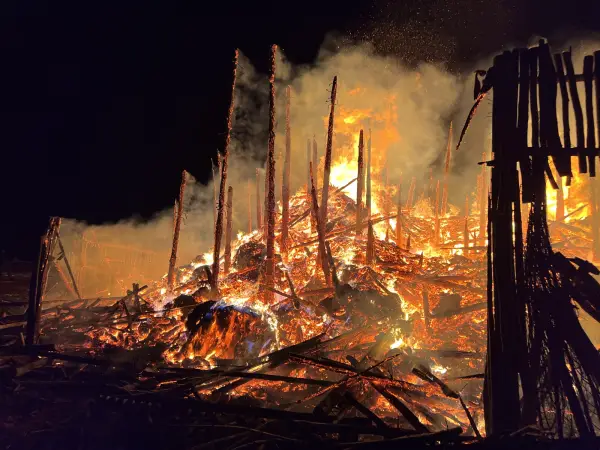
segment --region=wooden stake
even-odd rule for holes
[[[367,217],[370,218],[372,209],[372,197],[371,174],[371,131],[369,128],[369,136],[367,150],[367,161],[366,184],[366,209]]]
[[[232,232],[232,212],[233,190],[232,186],[229,186],[226,207],[227,208],[226,223],[225,238],[224,273],[226,276],[229,272],[231,264],[231,254]]]
[[[256,214],[257,228],[258,230],[262,229],[262,212],[261,207],[260,184],[260,169],[256,168]]]
[[[214,165],[212,166],[213,184],[213,227],[216,227],[217,215],[217,211],[218,197],[217,188],[218,182],[217,177],[215,173],[215,169]],[[220,154],[218,154],[217,161],[217,172],[220,167]],[[174,211],[174,215],[173,230],[175,227],[175,223],[176,219],[175,218],[177,214],[176,210]],[[178,208],[177,204],[175,204],[175,208]]]
[[[446,153],[445,161],[444,180],[442,198],[442,210],[441,215],[445,216],[447,212],[448,190],[448,181],[450,168],[451,158],[451,152],[453,135],[452,122],[450,123],[449,132]]]
[[[398,248],[402,249],[402,216],[401,197],[402,183],[402,179],[400,178],[398,186],[397,203],[396,231],[396,244]]]
[[[585,134],[584,132],[583,113],[577,89],[577,82],[576,80],[570,51],[566,52],[563,52],[563,58],[565,65],[570,96],[572,101],[576,124],[576,147],[580,149],[584,149],[584,138]],[[587,161],[584,153],[580,151],[578,156],[579,162],[579,169],[580,173],[587,173]]]
[[[178,202],[177,215],[173,234],[172,249],[169,263],[169,267],[167,279],[167,291],[170,295],[173,291],[175,286],[175,272],[177,256],[179,237],[180,230],[183,211],[184,197],[187,174],[185,170],[182,173]]]
[[[211,287],[214,291],[218,291],[219,274],[220,266],[220,249],[223,230],[223,211],[225,204],[225,189],[227,181],[227,175],[229,151],[229,146],[231,138],[231,134],[233,114],[234,107],[236,79],[239,50],[236,49],[234,58],[231,97],[227,119],[227,130],[221,165],[221,173],[220,186],[217,210],[217,218],[215,226],[215,235],[213,257],[213,263],[211,283]]]
[[[322,268],[326,284],[330,287],[331,279],[327,254],[325,244],[325,237],[324,228],[321,219],[318,202],[317,193],[314,181],[313,172],[313,167],[311,162],[311,186],[312,208],[312,214],[317,225],[318,241],[319,252],[318,250],[320,264]]]
[[[324,172],[324,176],[322,192],[321,207],[321,219],[323,230],[326,230],[328,218],[327,216],[330,175],[332,159],[332,145],[336,97],[337,91],[337,76],[335,76],[333,80],[330,102],[331,102],[327,138]]]
[[[359,135],[358,156],[357,193],[356,214],[356,231],[357,237],[361,232],[361,226],[363,214],[362,209],[362,202],[364,182],[364,156],[363,131],[361,128]]]
[[[248,202],[248,233],[251,233],[253,228],[252,227],[252,203],[251,192],[252,192],[250,179],[249,178],[247,182]]]
[[[267,220],[266,253],[266,260],[265,283],[267,287],[274,288],[275,258],[275,187],[275,84],[276,58],[277,46],[272,44],[270,58],[270,65],[269,82],[270,86],[269,107],[269,130],[268,153],[267,163],[268,175],[267,208],[266,212]],[[274,296],[273,292],[267,289],[265,292],[265,302],[270,305],[274,300]]]
[[[288,248],[289,207],[290,187],[291,155],[291,140],[290,117],[291,89],[289,85],[286,90],[286,146],[282,187],[282,220],[281,243],[281,254],[287,258]]]

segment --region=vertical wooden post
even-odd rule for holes
[[[362,202],[364,182],[364,159],[363,155],[364,151],[363,138],[363,130],[361,129],[359,134],[358,155],[358,162],[357,187],[356,210],[356,231],[357,237],[361,232],[361,225],[363,216],[362,207]]]
[[[367,160],[366,183],[366,214],[369,219],[371,218],[372,206],[371,167],[371,129],[369,129],[369,136],[367,148]]]
[[[232,233],[232,210],[233,194],[233,190],[232,186],[229,186],[226,206],[227,210],[226,222],[225,239],[224,271],[225,276],[229,273],[231,264],[231,255]]]
[[[220,186],[217,210],[217,218],[215,228],[215,235],[213,257],[213,262],[211,284],[211,290],[218,291],[219,274],[220,266],[220,251],[223,228],[223,211],[225,204],[225,189],[227,181],[227,175],[229,151],[229,146],[231,138],[231,134],[235,95],[235,88],[239,50],[236,49],[233,63],[233,68],[232,87],[230,103],[227,118],[227,130],[221,165],[221,173]]]
[[[478,241],[480,246],[485,246],[487,225],[488,194],[487,175],[486,166],[485,162],[482,166],[480,178],[481,182],[480,183],[479,212],[479,228]],[[482,161],[486,161],[486,156],[485,151],[482,155]]]
[[[269,105],[269,130],[268,153],[267,163],[268,173],[268,191],[267,193],[268,205],[266,213],[267,222],[266,257],[266,272],[265,270],[266,285],[271,288],[274,288],[275,261],[275,175],[275,84],[276,58],[277,46],[272,44],[270,58],[270,65],[269,82],[270,86]],[[274,299],[273,291],[267,289],[265,292],[265,300],[267,304],[271,304]]]
[[[587,173],[587,163],[586,156],[583,150],[585,145],[584,132],[583,113],[577,89],[577,84],[570,51],[566,52],[563,52],[563,56],[567,77],[567,81],[575,115],[576,127],[576,146],[579,150],[578,158],[579,162],[579,173]]]
[[[185,169],[182,173],[178,201],[177,216],[173,234],[172,249],[169,263],[169,267],[167,279],[167,289],[168,293],[172,293],[175,286],[175,271],[177,256],[179,237],[183,211],[184,197],[186,182],[186,173]]]
[[[25,341],[26,345],[32,345],[36,343],[38,339],[39,327],[43,296],[46,288],[49,266],[56,241],[56,238],[61,221],[60,217],[51,217],[48,229],[46,233],[41,239],[40,251],[39,255],[38,264],[31,278],[27,314],[26,334]]]
[[[331,273],[329,269],[329,265],[327,253],[325,245],[325,236],[323,223],[321,221],[321,217],[319,209],[317,194],[313,176],[312,177],[314,168],[311,162],[311,186],[312,208],[312,214],[316,223],[317,227],[319,251],[318,252],[320,264],[323,272],[326,284],[330,286],[331,280]]]
[[[448,192],[448,181],[450,168],[451,158],[451,153],[453,134],[452,121],[450,124],[448,138],[445,160],[444,177],[443,183],[442,202],[442,209],[441,214],[444,218],[447,212]]]
[[[596,184],[594,179],[596,175],[595,157],[595,124],[593,106],[593,97],[594,57],[589,55],[584,57],[584,75],[585,93],[587,136],[586,144],[587,156],[590,177],[589,181],[591,213],[593,249],[593,257],[596,261],[600,256],[600,221],[598,215],[598,209]],[[599,110],[596,114],[600,114]]]
[[[414,194],[416,186],[416,177],[412,177],[411,180],[407,197],[405,209],[409,215],[413,205]]]
[[[307,173],[306,190],[308,199],[310,199],[310,173],[311,151],[311,144],[310,139],[307,139],[306,158],[306,167]]]
[[[561,54],[554,54],[554,60],[560,88],[561,95],[562,111],[563,135],[563,146],[566,153],[567,153],[564,158],[568,165],[569,172],[567,175],[566,185],[570,187],[572,178],[571,167],[571,156],[569,153],[571,146],[569,113],[569,98],[566,80]]]
[[[402,211],[401,200],[402,194],[401,196],[402,186],[402,179],[400,178],[398,186],[397,203],[397,207],[396,230],[396,244],[398,248],[402,249]]]
[[[319,188],[318,171],[319,162],[317,142],[315,136],[313,136],[312,147],[312,174],[314,178],[315,187],[318,193]]]
[[[291,140],[290,117],[291,89],[289,85],[286,90],[286,145],[284,165],[282,187],[282,220],[281,243],[281,252],[284,257],[287,257],[288,249],[289,206],[290,188],[291,155]]]
[[[327,213],[328,207],[328,199],[332,158],[332,150],[333,132],[334,124],[335,106],[337,90],[337,76],[335,76],[333,80],[330,101],[331,102],[328,127],[325,161],[321,205],[321,222],[324,231],[327,227],[328,217]]]
[[[257,229],[260,230],[262,229],[262,213],[261,206],[260,183],[260,170],[258,167],[256,170],[256,213]]]
[[[213,227],[216,227],[217,215],[218,215],[217,211],[218,199],[218,193],[217,189],[218,181],[217,177],[215,173],[215,166],[213,165],[211,166],[213,178],[213,209],[212,207],[213,213]],[[220,168],[220,154],[218,154],[217,161],[217,172]],[[176,217],[176,210],[174,214]],[[174,219],[174,225],[175,223],[175,217]],[[177,205],[174,206],[177,208]]]
[[[248,233],[251,233],[253,228],[252,215],[252,201],[251,192],[252,192],[250,179],[249,178],[247,183],[248,199]]]
[[[374,256],[375,252],[374,245],[374,233],[372,221],[369,216],[368,222],[367,237],[366,260],[367,265],[372,265],[374,261]]]

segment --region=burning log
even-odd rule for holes
[[[226,225],[225,241],[224,270],[225,275],[229,274],[231,263],[231,254],[232,232],[232,211],[233,191],[233,187],[229,186],[228,190],[228,194],[226,208],[227,208]]]
[[[337,90],[337,76],[335,76],[333,80],[330,102],[331,102],[328,127],[326,151],[325,160],[323,185],[321,203],[321,222],[323,230],[326,228],[328,219],[327,213],[328,209],[328,204],[329,188],[332,157],[332,147],[334,122],[335,106]]]
[[[215,166],[211,165],[213,180],[213,227],[216,227],[217,216],[218,214],[217,210],[218,200],[218,195],[217,188],[218,182],[217,177],[215,171]],[[219,153],[217,156],[217,172],[220,168],[220,164],[221,158]],[[175,204],[174,219],[173,226],[173,230],[175,227],[176,217],[177,213],[176,208],[179,207]]]
[[[217,218],[215,228],[215,232],[211,286],[214,291],[218,291],[219,283],[220,257],[220,250],[223,231],[223,211],[225,204],[225,188],[227,181],[227,175],[229,151],[229,146],[231,138],[231,134],[235,95],[235,89],[238,58],[239,52],[236,48],[233,64],[233,73],[231,97],[227,119],[227,130],[221,165],[221,173],[220,186],[217,210]]]
[[[175,285],[175,268],[177,257],[178,246],[181,223],[183,211],[184,197],[187,176],[185,170],[183,170],[182,175],[179,193],[177,214],[177,218],[175,223],[175,227],[173,235],[172,248],[169,264],[169,269],[167,279],[167,289],[169,293],[172,293]]]
[[[50,219],[49,227],[45,235],[41,239],[40,252],[36,271],[32,274],[29,293],[29,300],[27,312],[26,332],[25,341],[26,345],[30,346],[38,342],[39,322],[41,315],[41,302],[46,288],[50,259],[53,252],[59,227],[62,219],[55,217]]]
[[[318,236],[319,259],[323,272],[326,284],[330,286],[330,273],[325,244],[324,227],[319,212],[319,208],[316,190],[314,183],[313,172],[313,168],[311,163],[311,185],[312,207],[312,212],[316,225]]]
[[[357,193],[356,210],[356,232],[357,236],[361,234],[362,212],[362,202],[364,182],[364,162],[363,155],[364,151],[363,136],[363,130],[361,129],[359,134],[358,155]]]
[[[452,122],[450,123],[449,132],[446,153],[445,159],[444,178],[442,198],[442,208],[441,215],[445,216],[447,212],[448,192],[448,180],[450,168],[451,158],[451,153],[453,133],[452,128]]]
[[[257,224],[257,228],[258,230],[262,229],[262,218],[260,188],[260,172],[258,168],[256,170],[256,210]]]
[[[397,204],[396,230],[396,244],[400,250],[402,248],[402,213],[401,198],[402,182],[401,177],[398,185]]]
[[[268,180],[268,187],[267,196],[268,202],[265,214],[267,219],[266,256],[265,284],[270,287],[274,287],[275,259],[275,217],[276,213],[275,194],[275,85],[276,59],[277,45],[271,46],[269,81],[270,85],[269,108],[269,135],[267,164]],[[265,293],[265,301],[270,305],[274,299],[273,293],[267,290]]]
[[[312,204],[311,187],[311,176],[314,178],[315,186],[318,192],[318,157],[317,144],[316,140],[313,135],[312,150],[312,169],[309,162],[309,179],[308,190],[310,201]],[[312,206],[307,210],[307,214],[311,216],[311,232],[314,233],[316,232],[316,222],[311,214]]]
[[[284,257],[287,257],[288,250],[289,218],[290,177],[291,163],[291,141],[290,118],[291,89],[289,85],[286,90],[286,146],[282,187],[282,220],[281,243],[281,252]]]
[[[366,183],[366,213],[368,218],[371,219],[372,203],[372,196],[371,173],[371,129],[369,129],[369,136],[367,150],[367,160]]]

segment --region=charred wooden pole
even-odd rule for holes
[[[167,291],[169,294],[173,292],[175,285],[175,274],[179,239],[183,210],[185,188],[187,179],[188,178],[185,169],[182,173],[178,201],[177,216],[173,233],[172,248],[169,264],[169,268],[167,278]]]
[[[337,90],[337,76],[335,76],[333,80],[330,101],[331,102],[328,126],[326,150],[324,168],[324,174],[321,204],[321,222],[324,231],[327,226],[328,217],[327,213],[328,207],[328,199],[329,193],[330,175],[332,160],[332,155],[333,133],[334,124],[335,106]]]
[[[46,287],[48,275],[49,266],[56,241],[58,231],[61,221],[60,217],[52,217],[50,221],[48,229],[46,233],[41,239],[41,243],[38,264],[36,270],[32,275],[30,284],[28,308],[26,314],[27,318],[25,342],[28,346],[36,343],[38,339],[39,327],[39,322],[41,315],[41,304]]]
[[[267,221],[266,254],[266,265],[265,276],[266,286],[272,289],[274,288],[275,262],[275,210],[276,206],[275,201],[275,84],[276,58],[277,46],[272,44],[270,58],[270,65],[269,82],[270,86],[269,103],[269,129],[268,152],[267,162],[268,176],[268,190],[267,195],[268,203],[268,207],[265,213]],[[265,300],[269,305],[274,301],[274,295],[272,290],[267,289],[265,292]]]
[[[290,186],[291,156],[291,140],[290,117],[291,89],[289,85],[286,90],[286,137],[285,146],[286,144],[282,186],[282,218],[281,241],[281,253],[284,258],[287,257],[288,249],[289,219],[289,208]]]
[[[319,164],[318,149],[317,142],[315,136],[313,136],[312,147],[312,173],[314,177],[315,187],[318,193],[319,188],[318,171]],[[310,190],[310,185],[309,188]]]
[[[600,259],[600,221],[598,215],[598,200],[597,183],[595,183],[596,170],[595,155],[595,125],[593,103],[594,57],[590,55],[584,57],[584,75],[585,95],[586,113],[587,135],[586,146],[589,171],[590,207],[592,227],[592,251],[594,260]],[[599,110],[596,114],[600,114]],[[597,73],[599,68],[596,68]]]
[[[252,201],[251,192],[252,192],[250,179],[249,178],[247,183],[248,199],[248,233],[251,233],[253,228],[252,227],[253,222],[252,221]]]
[[[577,84],[570,51],[566,52],[563,52],[563,56],[567,77],[567,82],[572,102],[576,125],[576,146],[579,150],[578,154],[579,168],[579,173],[587,173],[587,161],[585,152],[581,150],[585,147],[585,138],[583,112],[577,89]]]
[[[172,229],[173,233],[175,232],[176,222],[177,222],[178,210],[178,199],[175,199],[174,204],[173,212],[173,216]]]
[[[220,250],[223,231],[223,211],[225,204],[225,192],[227,180],[227,175],[229,151],[229,146],[231,138],[231,134],[234,105],[237,67],[239,51],[236,49],[234,58],[231,97],[227,119],[227,130],[221,165],[220,188],[217,209],[217,218],[215,228],[215,232],[213,256],[213,263],[211,283],[211,287],[213,291],[218,291],[219,281],[220,259]]]
[[[227,210],[226,222],[225,239],[224,271],[224,273],[226,276],[229,272],[231,264],[231,260],[232,228],[232,221],[233,191],[233,187],[229,186],[226,206]]]
[[[398,248],[402,249],[402,207],[401,200],[402,180],[401,177],[398,185],[397,202],[396,230],[396,244]]]
[[[366,182],[366,214],[369,219],[371,218],[372,206],[372,199],[371,166],[371,131],[369,128],[369,137],[367,147],[367,159]]]
[[[218,197],[218,193],[217,189],[218,181],[217,177],[215,173],[215,165],[212,166],[213,184],[213,227],[216,227],[216,222],[218,213],[217,212]],[[217,172],[220,168],[220,153],[217,156]],[[176,210],[174,214],[176,218]],[[176,220],[174,217],[174,225]],[[177,208],[177,203],[174,207]],[[175,227],[175,225],[172,226]]]
[[[452,122],[450,123],[449,132],[445,160],[444,177],[442,199],[442,208],[441,215],[445,216],[447,212],[448,192],[448,181],[450,168],[451,158],[451,152],[453,135]]]
[[[435,199],[435,209],[434,214],[435,218],[434,231],[434,245],[437,247],[440,241],[440,219],[439,215],[440,189],[440,181],[438,180],[436,184]]]
[[[319,249],[318,253],[319,257],[319,261],[324,275],[325,281],[328,286],[331,284],[331,274],[325,243],[325,236],[323,223],[321,221],[321,217],[319,209],[317,193],[314,180],[313,173],[314,168],[311,162],[311,186],[312,208],[311,207],[312,214],[317,225],[318,241],[318,245]]]
[[[270,178],[269,171],[269,164],[267,158],[265,170],[264,193],[263,217],[263,235],[266,243],[266,239],[268,232],[268,214],[269,208],[268,201],[269,179]]]
[[[375,251],[374,246],[375,242],[374,241],[374,233],[373,224],[370,216],[368,220],[367,238],[366,259],[366,263],[369,265],[373,264],[374,260]]]
[[[487,216],[488,194],[486,164],[482,164],[481,179],[480,187],[479,208],[479,226],[478,245],[483,246],[485,245],[487,225]],[[482,155],[482,161],[486,161],[486,156],[485,151]]]
[[[262,212],[261,207],[260,184],[260,169],[256,168],[256,214],[257,228],[258,230],[262,229]]]
[[[416,186],[416,177],[412,177],[407,197],[405,209],[410,216],[410,212],[413,206],[414,195]]]
[[[364,182],[364,153],[363,134],[363,130],[361,129],[359,134],[358,155],[358,163],[357,186],[356,209],[356,231],[357,237],[362,232],[361,228],[363,214],[362,209],[362,202]]]

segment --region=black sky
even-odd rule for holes
[[[223,2],[117,1],[89,2],[23,1],[3,2],[0,8],[0,90],[1,199],[0,247],[22,258],[33,258],[49,215],[65,216],[100,223],[137,215],[148,217],[172,203],[183,167],[200,180],[207,178],[211,160],[222,145],[229,91],[231,61],[234,49],[238,46],[260,70],[265,68],[270,44],[278,43],[293,63],[311,63],[325,37],[333,32],[353,40],[371,40],[379,51],[393,54],[411,64],[423,60],[443,61],[455,70],[508,44],[527,41],[532,35],[544,35],[559,40],[600,30],[600,1],[576,1],[404,0],[386,2],[346,0],[288,2],[232,1]]]

